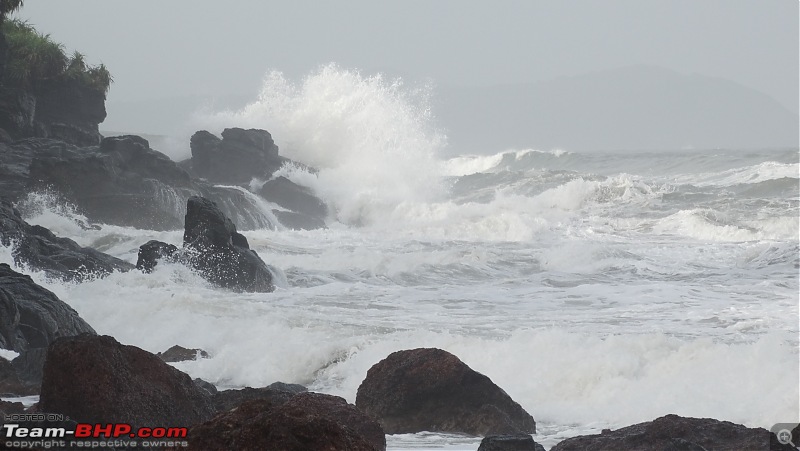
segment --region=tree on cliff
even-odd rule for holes
[[[20,8],[23,4],[23,0],[0,0],[0,24],[7,16],[7,15],[15,11]]]

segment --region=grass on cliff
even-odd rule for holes
[[[66,79],[75,80],[97,91],[107,93],[113,80],[107,68],[102,64],[98,66],[89,66],[85,63],[83,55],[76,51],[72,56],[67,56],[63,45],[52,40],[49,35],[39,33],[28,23],[18,20],[7,20],[2,22],[2,31],[5,35],[9,50],[5,76],[8,81],[27,87],[33,87],[39,80],[58,79]]]

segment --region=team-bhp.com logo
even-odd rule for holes
[[[184,427],[145,427],[133,428],[130,424],[124,423],[98,424],[79,423],[68,426],[45,426],[41,422],[31,423],[4,423],[2,435],[6,447],[21,448],[89,448],[107,447],[122,448],[147,448],[184,447],[188,446],[187,438],[188,430]],[[63,421],[63,419],[48,418],[49,421]],[[30,421],[30,417],[24,419]]]

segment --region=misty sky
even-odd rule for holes
[[[81,50],[91,63],[105,62],[115,79],[108,101],[126,101],[182,95],[255,94],[267,69],[279,69],[291,77],[299,77],[328,62],[370,73],[379,71],[412,79],[430,78],[440,86],[474,86],[538,81],[634,64],[654,64],[682,72],[726,78],[767,93],[795,113],[798,109],[798,0],[709,0],[503,1],[440,0],[293,2],[180,0],[140,0],[127,2],[111,0],[27,0],[17,16],[30,21],[41,31],[66,44],[68,50]]]

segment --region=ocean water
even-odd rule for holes
[[[800,420],[800,364],[798,360],[799,177],[798,150],[682,150],[659,152],[580,152],[564,150],[488,149],[485,155],[454,155],[427,104],[433,88],[327,66],[296,83],[271,72],[258,98],[243,110],[198,114],[196,128],[257,127],[271,131],[284,155],[320,169],[316,174],[286,166],[280,173],[311,188],[332,207],[327,229],[312,231],[265,229],[243,231],[254,250],[277,270],[278,290],[269,294],[245,294],[216,289],[181,265],[160,264],[152,274],[130,272],[79,284],[57,283],[34,271],[25,271],[71,305],[99,332],[156,353],[176,344],[206,349],[212,358],[174,365],[221,388],[265,385],[278,381],[298,383],[352,401],[369,368],[395,350],[435,346],[455,354],[474,369],[487,375],[537,419],[536,440],[548,448],[564,438],[651,420],[666,414],[713,418],[760,427]],[[28,221],[134,263],[138,246],[151,239],[181,243],[182,231],[159,232],[106,225],[85,231],[81,214],[40,192],[23,201]],[[476,449],[481,438],[449,434],[420,433],[386,437],[390,449]],[[0,261],[11,263],[10,249],[0,247]],[[270,209],[268,203],[253,201],[254,208]]]

